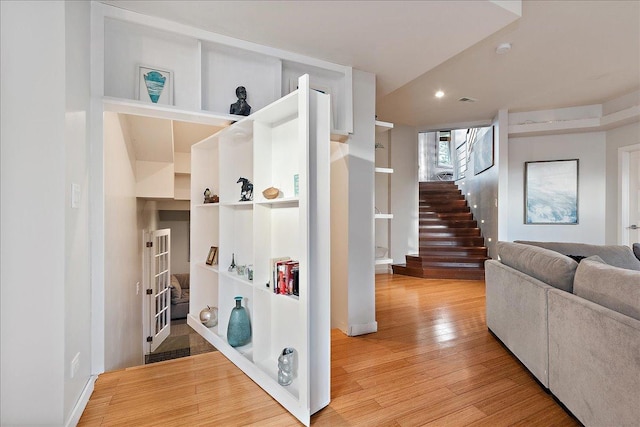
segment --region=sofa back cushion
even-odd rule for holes
[[[578,263],[572,259],[555,251],[535,246],[517,243],[507,242],[498,242],[497,248],[500,259],[502,263],[520,271],[554,287],[570,292],[572,292],[575,273]]]
[[[170,281],[171,293],[171,297],[172,301],[180,299],[182,296],[182,289],[179,282],[178,278],[174,275],[171,275]]]
[[[176,273],[172,275],[175,276],[179,283],[182,290],[189,289],[190,287],[190,274],[188,273]]]
[[[612,266],[587,257],[580,263],[575,274],[574,285],[574,294],[578,296],[615,311],[640,320],[640,271],[636,271]]]
[[[599,255],[607,264],[622,268],[634,270],[640,270],[640,260],[636,258],[631,248],[623,245],[600,245],[579,243],[557,242],[518,241],[517,241],[515,242],[541,247],[555,251],[565,255],[569,255],[589,257],[593,255]]]

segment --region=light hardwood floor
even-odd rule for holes
[[[376,275],[376,308],[379,333],[350,338],[336,330],[332,331],[332,388],[330,405],[312,417],[312,426],[448,426],[481,425],[572,426],[580,424],[562,409],[541,387],[521,364],[488,332],[485,322],[485,294],[483,281],[462,281],[442,279],[424,279],[395,275]],[[94,392],[78,426],[197,426],[202,425],[221,426],[240,425],[285,426],[299,425],[298,421],[218,352],[215,352],[102,374],[97,380]]]

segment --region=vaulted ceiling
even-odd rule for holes
[[[519,1],[473,1],[105,1],[110,4],[150,15],[158,16],[233,37],[314,57],[374,73],[377,77],[377,114],[380,119],[429,129],[451,124],[488,120],[494,117],[499,109],[523,111],[595,104],[640,89],[640,2],[634,0],[622,1],[522,1],[520,18],[518,13]],[[498,45],[509,42],[512,47],[506,54],[498,55],[495,50]],[[438,90],[444,91],[444,97],[437,99],[433,94]],[[461,97],[471,98],[476,102],[460,102]]]

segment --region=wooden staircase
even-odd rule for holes
[[[488,258],[484,240],[463,194],[452,181],[444,182],[421,182],[419,190],[419,254],[406,255],[406,264],[392,265],[393,273],[424,278],[440,278],[478,280],[484,279],[484,263]]]

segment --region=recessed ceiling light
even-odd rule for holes
[[[510,43],[501,43],[501,44],[497,46],[496,51],[497,54],[503,54],[508,52],[511,48],[512,47]]]
[[[435,97],[440,98],[442,98],[444,96],[444,92],[440,90],[435,93]]]

